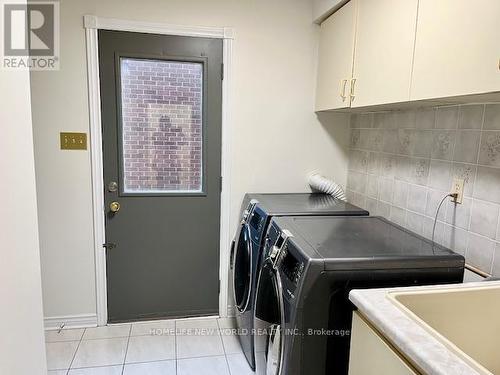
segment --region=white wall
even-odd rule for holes
[[[307,191],[305,176],[311,170],[316,169],[346,185],[348,128],[344,115],[324,115],[319,122],[313,110],[318,27],[311,22],[311,3],[303,0],[168,0],[125,1],[121,0],[61,0],[61,72],[33,73],[33,101],[40,227],[45,316],[56,316],[95,313],[95,291],[92,240],[90,161],[88,152],[64,152],[58,150],[58,131],[89,131],[85,57],[85,42],[82,21],[83,14],[172,24],[233,27],[235,31],[233,83],[231,105],[232,118],[231,129],[231,223],[235,226],[242,197],[245,192]]]
[[[46,375],[45,350],[42,317],[42,300],[37,218],[34,163],[29,84],[29,72],[9,72],[0,70],[0,102],[3,108],[0,112],[0,121],[2,132],[0,139],[0,239],[0,299],[2,303],[0,310],[0,374],[31,375]]]
[[[313,0],[313,22],[320,23],[332,13],[343,5],[350,0]]]

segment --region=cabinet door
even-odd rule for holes
[[[318,71],[316,97],[316,111],[346,108],[350,107],[349,94],[349,83],[352,76],[355,30],[355,13],[356,1],[349,2],[331,16],[321,24],[319,51]]]
[[[353,318],[349,371],[349,375],[418,375],[418,373],[411,368],[392,348],[363,320],[358,312],[355,312]]]
[[[413,55],[417,17],[418,0],[359,0],[358,7],[354,72],[354,85],[352,107],[359,107],[408,101],[410,96],[410,89]]]
[[[500,91],[500,0],[494,0],[426,0],[420,0],[419,8],[411,100],[449,97],[462,95]]]

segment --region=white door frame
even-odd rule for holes
[[[97,325],[102,326],[107,324],[106,256],[102,245],[106,242],[105,235],[105,225],[102,138],[98,50],[98,29],[107,30],[124,31],[170,35],[215,38],[223,40],[223,53],[224,75],[222,91],[222,158],[221,173],[223,178],[221,198],[220,239],[220,265],[219,276],[220,280],[219,311],[219,316],[228,316],[228,282],[229,248],[231,239],[229,231],[230,195],[230,152],[229,137],[230,123],[229,98],[231,75],[231,63],[233,39],[233,28],[196,27],[169,25],[158,23],[148,23],[99,17],[91,15],[84,15],[84,26],[86,35],[88,84],[90,121],[91,172],[92,176],[94,245],[95,258]]]

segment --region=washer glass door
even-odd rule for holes
[[[250,230],[247,224],[243,224],[241,228],[239,237],[235,247],[234,262],[234,268],[233,280],[235,302],[237,309],[241,312],[245,311],[249,303],[252,280],[251,266],[252,258],[252,245],[250,233]]]
[[[283,301],[279,273],[273,269],[273,263],[268,259],[264,264],[261,271],[258,283],[255,316],[254,322],[256,331],[255,340],[255,348],[257,357],[263,353],[264,361],[256,360],[256,371],[258,375],[279,375],[281,372],[283,353],[283,324],[284,320],[283,315]]]
[[[281,359],[282,352],[281,348],[282,344],[281,329],[281,325],[272,325],[270,330],[268,339],[267,358],[266,375],[277,375],[279,374]]]

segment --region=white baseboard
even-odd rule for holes
[[[60,328],[63,323],[65,328],[88,328],[97,326],[97,314],[82,314],[80,315],[59,316],[51,317],[45,317],[44,322],[45,330],[55,330]]]

